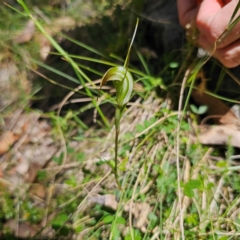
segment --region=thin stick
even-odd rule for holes
[[[132,221],[132,217],[133,213],[132,212],[133,208],[133,204],[134,198],[136,194],[137,187],[140,181],[140,177],[142,174],[143,169],[144,165],[145,164],[143,164],[140,170],[136,181],[134,186],[132,196],[130,200],[129,213],[129,220],[130,234],[132,239],[134,239],[133,226]]]
[[[180,152],[179,154],[180,146],[180,138],[179,140],[180,125],[182,118],[181,110],[182,108],[183,101],[183,97],[185,85],[187,81],[189,74],[190,76],[191,69],[187,69],[181,86],[179,102],[178,109],[178,118],[177,131],[176,148],[177,162],[176,160],[177,170],[178,188],[179,207],[180,211],[180,227],[181,231],[182,239],[183,240],[185,239],[184,232],[183,216],[182,205],[181,200],[182,202],[182,196],[180,182],[180,162],[179,158]]]

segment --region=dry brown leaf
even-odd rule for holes
[[[29,169],[29,163],[30,165],[29,161],[26,160],[28,159],[20,159],[18,164],[15,168],[15,171],[13,171],[19,174],[24,176],[25,175],[26,175]]]
[[[107,194],[105,195],[97,195],[93,196],[88,200],[91,202],[97,203],[114,210],[116,211],[118,206],[118,202],[116,200],[116,196],[111,194]]]
[[[0,177],[1,179],[4,175],[3,170],[2,172],[2,167],[0,165]]]
[[[42,167],[40,164],[32,163],[31,164],[28,171],[27,178],[25,178],[25,182],[26,181],[30,183],[32,183],[35,179],[39,170],[43,168]]]
[[[203,144],[208,145],[225,145],[230,144],[231,146],[240,148],[240,126],[232,125],[222,125],[214,126],[204,125],[200,127],[200,133],[198,137],[199,141]]]
[[[28,224],[30,223],[24,222],[20,222],[20,223],[15,220],[11,219],[13,220],[9,220],[8,222],[4,224],[4,229],[8,229],[8,231],[16,236],[16,237],[21,238],[25,238],[34,237],[38,231],[38,230],[37,226],[33,225]]]
[[[17,43],[21,44],[24,43],[29,42],[32,38],[34,34],[35,30],[35,25],[33,21],[31,20],[29,20],[26,25],[25,27],[20,34],[17,34],[19,35],[15,37],[14,42]]]
[[[10,131],[9,131],[5,133],[4,133],[1,138],[0,141],[0,155],[6,153],[10,148],[20,137],[20,135],[17,135]]]
[[[60,16],[62,17],[58,18],[54,21],[49,24],[49,26],[45,26],[45,28],[46,32],[51,36],[56,34],[54,33],[57,33],[63,31],[68,31],[74,29],[77,23],[74,19],[68,16]],[[40,33],[36,33],[34,37],[34,40],[39,44],[40,50],[40,55],[42,59],[42,60],[46,60],[51,50],[51,45],[49,41],[44,35]],[[59,37],[58,35],[57,41],[60,42],[63,40],[63,37]]]
[[[137,221],[135,225],[136,228],[141,229],[141,231],[146,232],[147,229],[146,228],[148,224],[148,215],[151,211],[151,208],[149,204],[147,203],[139,203],[139,206],[141,210],[138,217],[136,216],[134,217],[138,220]]]
[[[49,41],[43,36],[42,35],[39,39],[40,50],[39,53],[40,51],[40,55],[42,59],[42,60],[46,60],[51,50],[51,45]]]
[[[33,184],[30,189],[30,191],[29,189],[30,193],[42,199],[45,199],[46,195],[46,191],[44,186],[41,184],[36,183],[38,184]]]
[[[231,109],[224,103],[220,99],[210,95],[203,91],[205,88],[205,83],[206,79],[204,77],[199,85],[199,89],[192,91],[192,96],[195,102],[200,105],[205,105],[209,107],[207,112],[208,116],[204,119],[203,118],[202,124],[206,122],[208,119],[212,119],[216,124],[223,124],[218,126],[202,125],[200,127],[200,133],[198,137],[199,141],[203,144],[210,145],[225,145],[229,144],[235,147],[240,147],[240,121]]]
[[[198,90],[193,90],[192,92],[192,96],[195,102],[200,105],[206,105],[208,106],[208,110],[207,113],[209,117],[213,119],[215,123],[226,124],[235,124],[239,121],[235,114],[232,111],[232,110],[219,99],[208,94],[202,91]]]

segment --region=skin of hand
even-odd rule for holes
[[[184,27],[188,24],[190,24],[198,29],[199,33],[198,38],[198,43],[201,47],[205,49],[210,53],[214,48],[214,44],[218,38],[226,29],[228,25],[232,15],[239,1],[240,0],[206,0],[202,1],[198,0],[177,0],[178,8],[178,12],[180,24]],[[235,67],[240,65],[240,21],[230,32],[221,42],[217,42],[215,52],[214,50],[213,56],[219,60],[224,66],[230,68]],[[240,15],[240,9],[237,13],[235,18]]]

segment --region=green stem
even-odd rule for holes
[[[123,106],[118,106],[116,107],[115,116],[115,159],[114,157],[115,163],[115,167],[114,172],[116,181],[120,189],[121,189],[121,188],[118,178],[118,158],[117,160],[118,156],[118,141],[120,129],[120,123],[125,106],[121,107]]]

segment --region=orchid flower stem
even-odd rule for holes
[[[117,183],[119,187],[120,190],[121,188],[118,177],[118,149],[119,145],[118,142],[120,130],[120,122],[126,105],[129,101],[132,95],[134,82],[131,73],[127,70],[128,66],[130,55],[131,48],[136,34],[139,21],[138,17],[136,22],[135,29],[133,35],[127,54],[124,64],[124,66],[115,66],[110,68],[104,75],[101,81],[100,86],[100,91],[102,87],[108,81],[113,81],[113,84],[116,90],[116,99],[115,122],[115,153],[114,160],[115,164],[114,167],[111,166],[115,175],[115,178]]]
[[[118,141],[120,129],[120,123],[124,110],[125,106],[119,106],[119,104],[116,108],[115,115],[115,146],[115,167],[114,172],[116,181],[120,189],[121,189],[121,188],[118,178],[118,168],[117,170],[118,162]]]

